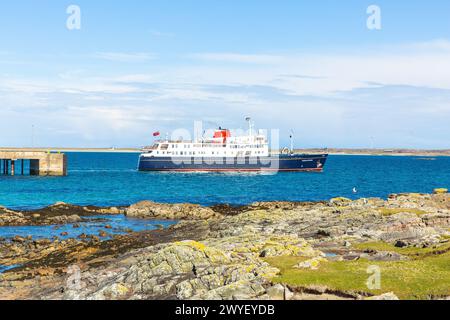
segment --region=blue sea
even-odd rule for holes
[[[435,187],[450,187],[450,157],[439,157],[431,158],[400,156],[329,156],[324,173],[280,173],[275,175],[264,173],[143,173],[136,170],[139,155],[135,153],[68,153],[68,177],[0,176],[0,205],[14,209],[33,209],[47,206],[59,201],[80,205],[116,206],[127,205],[143,200],[152,200],[157,202],[172,203],[186,202],[207,205],[225,203],[237,205],[251,203],[257,201],[272,201],[279,200],[294,201],[325,200],[338,196],[353,198],[368,197],[379,197],[386,198],[390,193],[413,192],[431,193]],[[353,188],[358,189],[357,194],[353,193]]]

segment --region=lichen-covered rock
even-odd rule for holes
[[[299,263],[294,267],[301,269],[307,269],[316,270],[319,268],[320,264],[328,261],[328,260],[322,257],[314,257],[316,258],[309,259]]]
[[[67,204],[62,202],[58,202],[51,206],[34,211],[23,211],[19,212],[0,207],[0,226],[19,226],[28,225],[32,226],[49,225],[61,225],[82,222],[84,217],[102,215],[113,215],[122,214],[123,210],[116,207],[107,208],[93,207],[83,207]]]
[[[203,294],[197,295],[193,297],[193,299],[216,300],[250,300],[255,298],[263,294],[265,290],[261,283],[257,281],[252,281],[243,280],[234,282],[218,288],[208,291]]]
[[[153,218],[175,220],[187,219],[192,220],[201,220],[221,217],[221,215],[217,213],[210,208],[192,204],[161,204],[148,201],[143,201],[132,205],[125,210],[127,216],[139,218]]]
[[[115,283],[110,286],[108,286],[104,288],[95,294],[90,297],[90,299],[95,300],[118,300],[125,299],[130,292],[130,289],[124,285],[120,283]]]
[[[388,293],[387,293],[377,296],[369,297],[364,300],[399,300],[399,298],[392,292]]]
[[[269,299],[272,300],[289,300],[293,297],[293,293],[287,288],[281,284],[277,284],[273,286],[266,289],[266,293]]]
[[[436,194],[444,194],[448,193],[448,189],[444,188],[438,188],[434,189],[433,193]]]
[[[435,213],[433,214],[429,214],[425,216],[422,217],[422,220],[425,225],[430,227],[441,228],[450,228],[450,214],[439,213]]]
[[[244,233],[239,235],[217,239],[209,239],[205,242],[187,241],[182,241],[164,245],[158,245],[151,248],[148,253],[141,254],[136,262],[125,272],[119,276],[120,281],[136,295],[149,297],[156,296],[175,297],[179,299],[250,299],[255,298],[265,293],[264,285],[279,273],[278,269],[272,267],[262,259],[262,256],[292,255],[297,256],[314,257],[321,256],[321,252],[313,249],[306,241],[295,236],[274,236],[267,238],[261,235]],[[93,297],[99,297],[104,292],[102,288]]]
[[[347,206],[351,204],[352,202],[352,200],[344,197],[336,197],[338,198],[333,198],[330,200],[330,204],[336,206]]]
[[[5,208],[4,207],[0,207],[0,226],[18,226],[26,224],[28,221],[26,218],[22,213],[13,211]]]

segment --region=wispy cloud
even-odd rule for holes
[[[152,36],[157,37],[164,38],[168,38],[175,37],[175,34],[170,32],[165,32],[157,30],[150,30],[149,32]]]
[[[190,56],[196,59],[215,62],[228,62],[235,63],[258,64],[272,64],[279,63],[283,60],[282,56],[275,55],[261,54],[251,54],[229,53],[198,53]]]
[[[121,62],[140,63],[156,59],[157,57],[156,55],[149,53],[134,53],[112,52],[98,52],[94,54],[95,59],[96,58],[111,61]]]
[[[296,74],[281,74],[283,75],[279,75],[279,77],[284,78],[290,78],[303,79],[316,80],[325,79],[325,77],[317,76],[306,75]]]
[[[413,50],[419,50],[417,49],[424,50],[428,50],[441,51],[445,53],[450,53],[450,41],[446,39],[433,39],[435,40],[414,43],[406,46],[411,48]]]

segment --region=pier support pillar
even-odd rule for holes
[[[15,174],[15,160],[11,160],[11,176],[14,176]]]
[[[39,160],[35,160],[33,159],[31,160],[30,161],[30,175],[39,175],[39,169],[40,163],[39,165]]]
[[[22,159],[21,162],[21,174],[23,177],[24,173],[24,159]]]
[[[48,154],[40,159],[39,158],[39,163],[38,167],[39,175],[52,176],[67,176],[67,158],[65,154]]]

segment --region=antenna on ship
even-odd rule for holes
[[[292,154],[294,151],[294,130],[291,130],[290,139],[290,148]]]
[[[249,135],[252,136],[253,134],[253,126],[251,121],[251,117],[247,117],[244,119],[248,122],[249,128]]]

